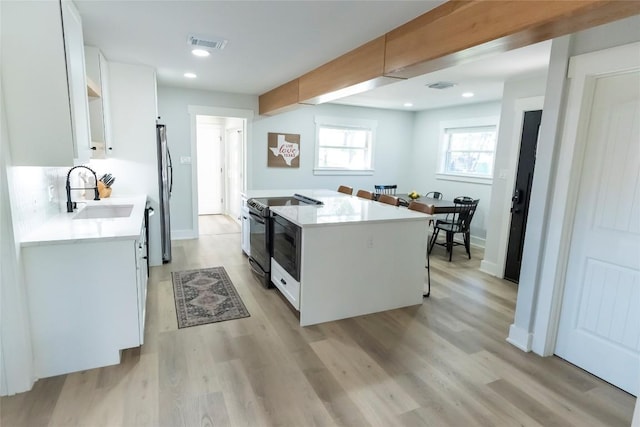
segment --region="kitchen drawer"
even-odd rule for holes
[[[271,261],[271,281],[280,291],[292,305],[296,310],[300,310],[300,282],[297,281],[283,268],[272,258]]]

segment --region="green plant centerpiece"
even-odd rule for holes
[[[420,194],[414,191],[413,191],[409,193],[408,196],[410,199],[415,200],[419,198],[420,196]]]

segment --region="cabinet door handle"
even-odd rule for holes
[[[112,150],[113,148],[112,147],[108,147],[108,150]]]
[[[95,150],[93,151],[97,150],[97,147],[93,146],[92,145],[91,150]]]
[[[147,256],[144,256],[141,258],[146,260],[147,258]]]
[[[281,278],[280,281],[282,284],[286,286],[287,284],[285,280]]]

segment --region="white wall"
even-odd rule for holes
[[[252,166],[248,185],[249,189],[323,188],[336,189],[340,185],[348,185],[356,189],[366,189],[372,192],[374,184],[398,184],[398,192],[410,191],[412,180],[409,171],[413,130],[414,113],[407,112],[327,104],[303,108],[271,117],[258,117],[253,124],[253,136],[248,148],[248,155]],[[315,159],[315,116],[323,116],[373,120],[377,121],[377,126],[374,149],[374,174],[361,176],[351,175],[332,176],[328,175],[313,175]],[[296,169],[267,167],[267,136],[269,132],[300,134],[300,167]]]
[[[413,128],[413,113],[325,104],[307,107],[270,117],[258,116],[248,123],[247,166],[246,176],[248,189],[317,188],[336,188],[342,183],[356,188],[372,189],[375,183],[397,183],[400,190],[410,190],[409,162]],[[167,125],[167,137],[174,161],[174,191],[171,204],[172,231],[186,236],[194,228],[192,206],[192,164],[181,163],[179,158],[191,156],[191,126],[188,106],[216,107],[249,110],[257,112],[259,99],[255,96],[181,89],[161,86],[158,90],[158,107],[162,122]],[[374,160],[376,170],[374,176],[313,176],[315,129],[314,115],[362,118],[378,120],[378,125]],[[267,132],[297,133],[301,135],[301,163],[299,169],[267,168]]]
[[[540,76],[505,82],[500,117],[500,126],[496,150],[494,176],[491,197],[488,207],[486,223],[487,229],[484,257],[481,268],[484,271],[499,277],[503,277],[504,269],[502,265],[506,247],[508,240],[508,233],[505,233],[505,224],[511,222],[509,202],[510,202],[517,171],[517,163],[512,163],[513,159],[518,157],[522,122],[515,108],[521,99],[544,96],[546,84],[546,74]]]
[[[250,110],[258,112],[258,96],[196,90],[158,86],[158,110],[160,118],[160,122],[166,125],[167,137],[167,142],[173,158],[174,170],[174,186],[171,201],[171,230],[186,235],[194,228],[192,206],[192,165],[195,160],[194,158],[191,164],[180,163],[180,157],[191,157],[191,118],[188,110],[189,106],[219,107]]]
[[[609,24],[603,25],[573,34],[571,46],[571,55],[573,56],[605,49],[633,42],[640,39],[640,15],[636,15]]]
[[[500,101],[493,102],[476,104],[464,106],[422,111],[416,114],[413,138],[413,150],[410,158],[411,172],[409,186],[414,190],[422,194],[431,191],[439,191],[443,193],[445,199],[451,200],[458,196],[468,196],[480,199],[479,205],[471,225],[472,243],[483,246],[487,228],[487,216],[492,188],[491,185],[476,183],[455,181],[439,179],[436,175],[438,168],[438,155],[440,147],[441,122],[489,117],[498,117],[500,113]]]
[[[20,237],[14,229],[17,216],[15,210],[12,211],[13,202],[12,197],[20,191],[19,182],[10,182],[11,161],[2,89],[0,85],[0,395],[13,394],[29,390],[34,382],[28,309],[25,285],[20,266],[20,249],[19,245]],[[39,173],[41,168],[37,168]]]

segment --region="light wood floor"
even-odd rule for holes
[[[275,289],[263,289],[253,277],[239,248],[239,229],[236,223],[222,215],[203,219],[201,239],[174,242],[173,263],[151,269],[145,342],[143,347],[124,351],[121,365],[39,380],[31,392],[0,399],[0,426],[340,426],[517,426],[629,426],[636,398],[556,357],[543,358],[520,351],[505,341],[515,307],[516,289],[513,284],[490,277],[477,271],[482,254],[474,250],[471,262],[465,258],[463,247],[454,247],[454,262],[446,262],[444,248],[436,247],[432,255],[432,296],[418,306],[303,328],[298,326],[296,317]],[[170,272],[192,268],[224,266],[251,314],[249,318],[177,330]]]

